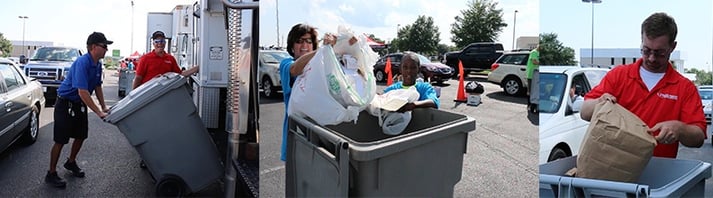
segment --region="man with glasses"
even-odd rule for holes
[[[654,156],[676,158],[679,143],[689,147],[701,147],[706,136],[706,121],[702,109],[702,103],[696,87],[691,81],[677,72],[669,61],[670,55],[676,47],[677,26],[673,18],[664,13],[654,13],[641,24],[641,46],[642,58],[638,59],[635,63],[616,67],[607,73],[598,86],[586,95],[581,114],[582,119],[590,120],[593,114],[594,106],[600,101],[609,100],[619,104],[635,114],[645,122],[649,128],[648,132],[655,137],[658,143],[654,151]]]
[[[155,31],[151,37],[154,49],[149,53],[142,56],[137,67],[135,68],[136,74],[132,86],[135,89],[144,83],[161,74],[172,72],[179,73],[184,76],[189,76],[197,72],[199,67],[195,66],[190,69],[183,71],[179,67],[175,58],[170,54],[166,53],[165,49],[166,45],[166,35],[161,31]]]
[[[104,118],[109,110],[106,106],[103,94],[102,83],[102,65],[99,60],[104,57],[109,45],[114,42],[107,40],[103,33],[95,32],[88,37],[86,44],[88,52],[74,61],[68,72],[66,77],[57,90],[58,97],[55,103],[54,114],[54,144],[51,150],[50,167],[45,178],[45,182],[56,187],[65,187],[66,183],[63,179],[59,177],[56,171],[56,166],[64,144],[67,144],[70,138],[74,138],[69,158],[63,166],[72,173],[73,176],[81,178],[86,175],[78,166],[76,158],[78,153],[82,146],[83,142],[88,136],[88,110],[91,109],[99,118]],[[96,89],[96,94],[95,94],[100,106],[97,106],[91,96]]]

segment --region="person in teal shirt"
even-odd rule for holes
[[[384,94],[392,90],[407,89],[414,86],[420,95],[418,101],[414,102],[408,103],[401,107],[397,112],[403,112],[410,111],[416,108],[439,108],[440,103],[435,90],[429,83],[423,82],[417,82],[416,80],[420,71],[420,62],[418,56],[412,52],[406,52],[402,58],[400,70],[402,75],[403,81],[395,83],[385,89]]]
[[[291,93],[291,88],[297,76],[299,76],[309,61],[313,58],[318,46],[316,39],[317,39],[317,33],[316,28],[306,24],[295,24],[288,34],[287,45],[287,51],[293,57],[284,59],[281,61],[279,70],[280,74],[281,84],[283,92],[283,99],[285,106],[285,111],[283,125],[283,129],[281,151],[281,160],[286,162],[286,157],[288,126],[288,118],[287,111]],[[336,37],[332,35],[327,34],[324,38],[323,44],[332,45],[336,42]]]

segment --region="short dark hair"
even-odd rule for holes
[[[301,23],[293,26],[288,34],[287,43],[287,50],[289,54],[293,57],[294,57],[294,53],[293,49],[294,45],[304,34],[308,34],[309,33],[311,38],[313,42],[312,43],[313,50],[317,50],[317,35],[316,28],[306,24],[301,24]]]
[[[406,60],[410,60],[414,62],[418,69],[420,69],[420,60],[416,53],[412,52],[405,52],[402,57],[401,61],[402,65]]]
[[[670,16],[662,12],[658,12],[651,15],[645,19],[641,26],[641,30],[642,38],[644,34],[651,39],[656,38],[662,36],[669,36],[669,43],[673,44],[676,38],[677,34],[677,26],[675,20]]]

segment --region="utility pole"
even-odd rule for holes
[[[600,3],[603,1],[599,0],[582,0],[582,2],[591,4],[591,10],[592,8],[591,15],[592,15],[591,18],[591,53],[590,63],[593,67],[594,55],[594,4],[596,3]]]
[[[28,49],[27,48],[25,45],[25,23],[27,18],[28,20],[28,16],[18,16],[18,18],[22,19],[23,23],[22,44],[22,55],[27,56],[26,53]]]
[[[515,49],[515,37],[516,33],[515,35],[516,29],[516,19],[518,11],[519,10],[515,10],[514,12],[513,29],[512,46],[511,50],[514,51]]]
[[[131,55],[134,51],[134,17],[134,1],[132,0],[131,3],[131,40],[130,49],[129,55]]]
[[[277,26],[276,24],[277,28],[277,36],[276,34],[277,42],[277,47],[280,48],[280,43],[281,45],[280,38],[279,21],[279,5],[278,0],[274,0],[276,1],[276,14]]]

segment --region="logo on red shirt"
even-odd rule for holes
[[[678,98],[678,96],[670,94],[664,93],[663,93],[660,92],[656,94],[660,97],[660,98],[673,100],[677,100]]]

